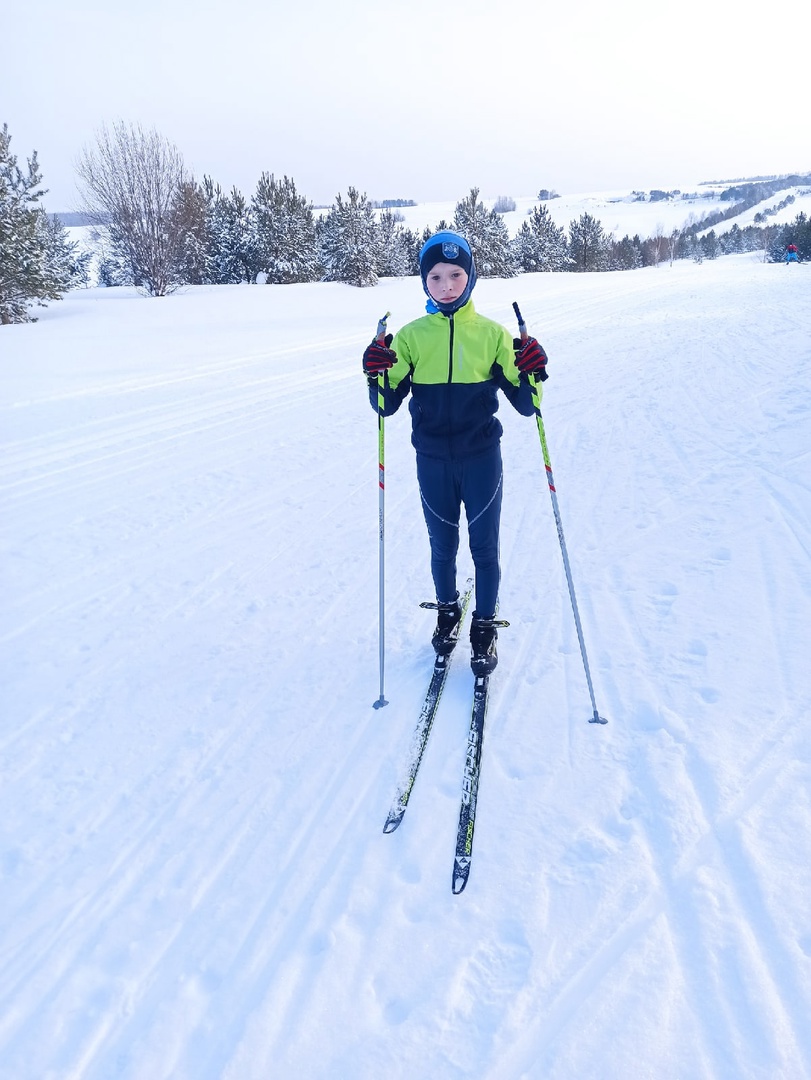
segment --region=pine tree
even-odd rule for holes
[[[94,235],[97,254],[97,284],[102,287],[119,287],[133,285],[134,283],[129,265],[113,248],[109,241],[106,230],[94,230]]]
[[[319,267],[314,216],[311,204],[297,193],[294,181],[286,176],[277,182],[272,174],[262,173],[251,203],[252,248],[261,271],[265,273],[267,283],[284,284],[319,280]]]
[[[419,239],[419,247],[417,253],[418,267],[417,272],[419,272],[419,252],[426,243],[435,235],[440,232],[452,230],[452,226],[443,219],[433,229],[427,226],[423,230],[421,237]]]
[[[468,241],[479,271],[479,251],[484,249],[486,242],[487,228],[486,224],[487,208],[479,198],[480,192],[478,188],[473,188],[467,197],[458,202],[455,209],[453,228]]]
[[[717,235],[713,228],[707,233],[699,241],[702,251],[703,257],[712,260],[718,257],[720,253],[720,247]]]
[[[381,212],[377,228],[378,253],[377,262],[377,272],[382,277],[401,277],[419,272],[415,257],[415,249],[419,251],[413,232],[403,227],[401,217],[388,208]]]
[[[258,275],[262,270],[261,261],[256,243],[252,209],[240,191],[234,186],[227,201],[227,212],[228,234],[231,240],[232,254],[241,273],[241,280],[250,283],[255,283]]]
[[[177,279],[183,284],[198,285],[206,282],[206,272],[208,241],[207,198],[203,187],[192,178],[181,182],[172,209],[172,227],[178,234],[179,238],[177,246],[175,271]]]
[[[70,241],[67,231],[58,218],[49,216],[40,210],[41,225],[46,249],[46,259],[47,271],[50,276],[64,282],[64,290],[80,285],[88,283],[89,271],[92,255],[91,251],[80,251],[78,243]]]
[[[69,242],[65,230],[57,220],[48,218],[38,202],[44,194],[36,151],[27,162],[27,172],[22,171],[10,149],[11,136],[5,123],[0,134],[0,324],[36,321],[29,313],[30,304],[45,306],[47,300],[60,299],[68,289],[77,264],[76,245]]]
[[[454,219],[454,230],[467,240],[473,254],[477,272],[480,277],[490,277],[507,278],[515,276],[517,270],[511,247],[508,229],[501,216],[497,213],[487,208],[479,198],[479,188],[473,188],[468,196],[456,205]]]
[[[780,259],[784,258],[785,248],[788,244],[793,243],[797,246],[800,260],[804,262],[811,259],[811,221],[805,212],[800,212],[794,220],[784,226],[780,231]]]
[[[573,269],[579,272],[601,271],[608,269],[610,258],[610,240],[605,234],[601,224],[591,215],[585,213],[577,220],[571,220],[569,230],[569,247]]]
[[[533,208],[528,221],[524,221],[512,243],[512,250],[516,261],[521,270],[527,272],[561,271],[567,268],[568,252],[565,230],[555,225],[548,209],[545,205]]]
[[[700,242],[694,232],[690,232],[687,244],[687,257],[697,264],[703,263],[704,257],[704,253]]]
[[[349,187],[346,202],[339,193],[328,214],[320,220],[317,229],[320,259],[324,269],[323,281],[339,281],[359,287],[373,286],[377,284],[377,228],[373,209],[366,195],[360,195],[355,188]]]
[[[228,243],[227,220],[228,222],[227,199],[220,186],[208,175],[203,176],[202,187],[205,207],[204,216],[205,223],[204,236],[204,260],[203,283],[210,284],[238,283],[241,279],[241,271],[237,262],[232,256]]]
[[[610,263],[612,269],[623,270],[635,269],[641,267],[643,263],[640,241],[638,235],[632,239],[627,235],[617,243],[612,244]]]
[[[211,178],[206,176],[202,184],[206,202],[206,258],[205,281],[212,284],[234,284],[254,281],[261,268],[254,254],[251,236],[252,230],[250,212],[244,197],[235,186],[229,195],[225,195],[219,185],[215,185]]]
[[[404,243],[407,250],[408,268],[406,272],[407,275],[419,275],[420,271],[419,264],[419,253],[424,243],[419,232],[411,229],[404,229]]]

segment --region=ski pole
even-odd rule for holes
[[[388,703],[384,695],[385,642],[385,460],[384,415],[385,400],[383,394],[385,373],[378,375],[378,473],[379,495],[379,697],[373,704],[374,709],[380,709]],[[391,313],[387,311],[377,324],[376,340],[384,346],[388,319]]]
[[[529,380],[545,466],[547,481],[550,493],[563,560],[572,608],[593,711],[589,723],[607,724],[607,720],[599,715],[596,703],[583,634],[575,593],[560,514],[541,410],[536,378],[534,374],[529,374]],[[512,305],[517,318],[521,342],[527,341],[527,330],[517,303]]]

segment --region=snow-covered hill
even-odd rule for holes
[[[567,230],[571,222],[587,213],[599,221],[607,234],[613,234],[617,239],[637,235],[642,239],[660,234],[669,235],[675,230],[680,230],[713,213],[728,211],[734,203],[721,200],[720,194],[731,185],[707,186],[692,186],[684,187],[685,195],[651,202],[648,193],[642,201],[632,191],[590,192],[562,195],[545,203],[555,224]],[[775,207],[789,195],[794,195],[795,202],[768,218],[768,224],[783,224],[794,219],[801,211],[811,216],[811,190],[807,187],[787,189],[765,199],[756,206],[714,226],[719,236],[736,224],[741,228],[753,224],[756,213]],[[439,202],[398,209],[409,227],[421,231],[427,227],[432,229],[442,220],[452,223],[456,202]],[[515,197],[516,210],[503,214],[503,218],[510,234],[515,235],[532,209],[540,204],[536,196]],[[489,207],[495,204],[496,198],[484,198]]]
[[[503,405],[505,473],[501,654],[485,736],[474,864],[466,893],[454,898],[450,885],[472,678],[458,656],[403,826],[389,837],[381,830],[430,667],[429,564],[405,411],[387,422],[387,708],[377,711],[377,429],[359,370],[359,354],[386,308],[394,328],[422,311],[420,283],[406,278],[361,291],[340,285],[202,287],[152,301],[123,290],[73,292],[32,325],[2,327],[0,403],[3,579],[0,738],[0,1065],[2,1080],[414,1080],[629,1080],[802,1080],[811,1076],[811,756],[805,725],[811,704],[811,488],[811,321],[806,270],[734,255],[714,262],[597,275],[549,274],[478,283],[478,308],[511,326],[514,299],[551,356],[543,411],[603,727],[588,724],[589,703],[535,426]]]

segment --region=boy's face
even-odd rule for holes
[[[468,274],[460,267],[453,264],[439,262],[427,274],[426,284],[429,294],[435,302],[445,304],[452,303],[460,297],[464,291],[468,281]]]

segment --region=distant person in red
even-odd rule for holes
[[[786,246],[785,261],[787,264],[791,262],[799,262],[798,248],[793,242]]]

